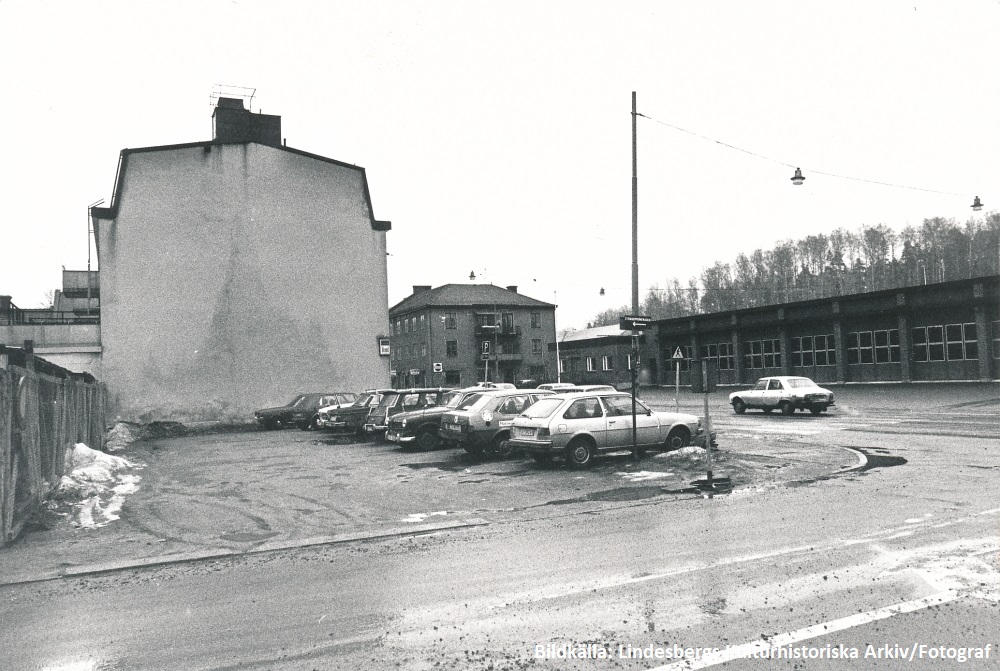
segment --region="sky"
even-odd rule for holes
[[[632,246],[632,91],[637,98],[639,293],[676,276],[684,282],[707,266],[788,239],[881,223],[897,230],[935,216],[968,221],[974,196],[981,196],[985,214],[1000,209],[1000,66],[1000,0],[676,1],[642,2],[270,2],[239,0],[148,2],[0,0],[0,120],[5,128],[0,193],[7,209],[0,244],[0,290],[21,307],[40,307],[61,281],[60,270],[88,268],[88,205],[110,199],[121,149],[211,140],[211,95],[217,84],[255,89],[252,110],[280,116],[288,146],[365,167],[376,218],[393,221],[388,241],[389,306],[405,298],[415,286],[488,281],[558,305],[558,327],[583,327],[599,312],[631,303]],[[790,184],[795,166],[807,177],[802,187]],[[90,244],[90,267],[99,267]]]

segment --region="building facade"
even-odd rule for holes
[[[624,331],[615,325],[560,332],[559,344],[560,376],[561,381],[577,384],[610,384],[621,390],[631,386],[632,370],[636,362],[631,331]],[[646,335],[641,335],[638,340],[640,371],[637,381],[647,385],[651,379],[648,373],[641,374],[645,368],[642,354],[646,345]]]
[[[556,379],[556,356],[550,348],[555,342],[555,306],[520,294],[515,286],[447,284],[439,287],[414,286],[412,295],[390,308],[392,383],[397,388],[428,386],[465,387],[484,381],[515,383],[520,380],[552,381]]]
[[[827,384],[882,382],[960,381],[987,381],[1000,379],[1000,277],[993,276],[756,308],[665,320],[655,323],[655,354],[661,362],[659,384],[674,384],[674,368],[679,366],[681,384],[689,384],[691,361],[709,359],[715,363],[719,385],[747,385],[766,375],[802,375]]]
[[[365,389],[389,384],[388,356],[380,356],[378,340],[388,329],[386,234],[391,224],[375,220],[364,168],[287,147],[280,136],[280,117],[250,113],[240,100],[220,98],[214,113],[214,140],[195,143],[122,150],[111,206],[91,209],[101,273],[101,331],[103,377],[123,419],[211,419],[244,418],[255,408],[287,401],[294,393]]]

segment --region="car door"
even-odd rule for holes
[[[767,389],[763,394],[763,408],[776,408],[780,402],[783,390],[781,381],[777,379],[771,379],[768,383]]]
[[[608,447],[632,447],[632,400],[629,396],[601,396],[606,409],[607,419],[607,425],[606,442]],[[650,445],[660,443],[659,434],[659,420],[637,399],[636,404],[636,445]]]
[[[592,436],[598,449],[605,449],[607,445],[607,419],[602,405],[598,397],[594,396],[575,399],[566,409],[562,417],[567,427],[567,431],[573,436],[581,434],[587,434]]]
[[[747,407],[754,408],[759,408],[764,407],[764,397],[767,391],[768,379],[762,379],[757,382],[754,387],[741,395]]]

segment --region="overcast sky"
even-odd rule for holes
[[[597,312],[631,302],[631,91],[638,96],[638,165],[640,287],[697,275],[704,266],[789,238],[883,223],[897,230],[936,215],[966,222],[977,194],[990,212],[1000,207],[1000,0],[811,1],[509,2],[117,2],[0,0],[0,115],[4,129],[1,189],[5,210],[0,260],[0,291],[22,307],[37,307],[60,282],[60,270],[87,268],[87,205],[111,194],[120,149],[212,139],[210,94],[217,83],[256,88],[253,110],[280,115],[288,146],[366,167],[376,217],[394,222],[388,237],[390,306],[407,296],[413,286],[480,281],[519,286],[522,293],[559,304],[558,325],[582,327]],[[807,182],[793,188],[791,166],[802,166]]]

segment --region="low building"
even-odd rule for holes
[[[62,270],[62,288],[54,291],[52,306],[44,308],[20,308],[13,301],[11,296],[0,296],[0,345],[22,347],[26,341],[31,341],[30,347],[34,354],[52,363],[75,373],[88,373],[97,378],[101,377],[100,285],[97,271],[82,271]]]
[[[552,381],[556,380],[555,333],[555,306],[518,293],[516,285],[505,289],[491,284],[447,284],[436,288],[429,286],[413,286],[413,293],[390,309],[392,382],[395,388],[423,386],[467,386],[483,381],[516,383],[520,380]]]
[[[689,384],[691,361],[710,359],[715,365],[719,385],[747,385],[766,375],[802,375],[827,384],[882,382],[958,381],[987,381],[1000,379],[1000,277],[992,276],[732,311],[656,321],[654,354],[660,362],[659,384],[674,385],[674,365],[679,366],[681,384]]]
[[[561,331],[559,341],[560,377],[562,382],[578,384],[610,384],[621,389],[631,386],[633,367],[635,363],[632,332],[621,330],[618,324],[584,329]],[[641,335],[638,341],[640,364],[643,368],[642,355],[646,345],[646,337]],[[647,374],[638,376],[638,382],[648,384],[651,377]]]

